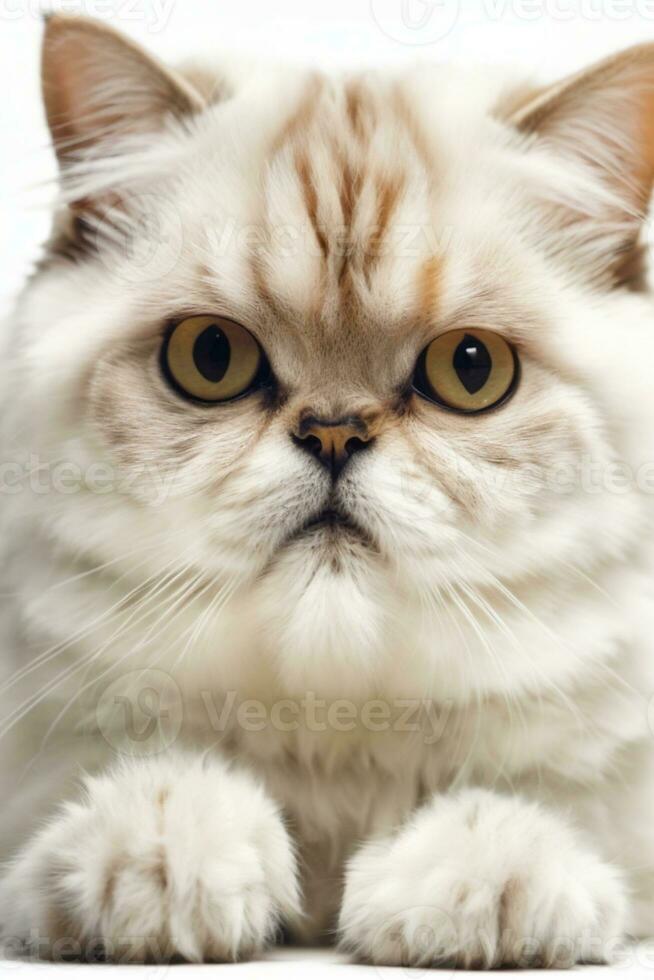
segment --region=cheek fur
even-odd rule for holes
[[[136,351],[129,349],[104,357],[96,366],[87,389],[87,416],[91,427],[114,462],[133,476],[147,469],[159,469],[162,473],[176,474],[175,484],[178,494],[209,493],[222,480],[239,468],[255,448],[265,429],[267,420],[259,401],[253,398],[229,405],[201,407],[185,401],[168,388],[159,370],[157,353],[150,350]]]
[[[320,506],[325,493],[326,473],[294,448],[282,424],[268,413],[257,395],[226,405],[202,408],[182,400],[164,388],[151,355],[140,360],[127,351],[123,356],[112,356],[97,366],[90,385],[87,407],[89,423],[110,458],[122,472],[127,493],[141,502],[151,502],[154,484],[164,486],[166,495],[159,510],[160,534],[164,537],[188,522],[188,534],[200,537],[208,571],[220,567],[238,569],[248,577],[264,571],[269,560]]]
[[[611,458],[611,449],[602,437],[597,412],[589,400],[574,389],[536,366],[515,398],[500,410],[473,418],[454,415],[418,399],[410,412],[346,478],[340,494],[361,524],[372,527],[383,555],[420,589],[428,583],[454,583],[466,574],[476,578],[476,567],[498,567],[515,554],[524,566],[521,542],[541,532],[550,536],[546,556],[531,555],[527,563],[536,572],[560,549],[563,557],[585,535],[589,519],[602,523],[606,518],[606,500],[585,500],[579,475],[586,459],[605,465]],[[557,481],[562,475],[573,481],[569,492],[561,493]],[[579,508],[588,516],[579,523]]]

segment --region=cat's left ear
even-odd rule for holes
[[[615,272],[635,247],[648,206],[654,178],[654,44],[645,44],[628,49],[542,91],[512,113],[509,122],[523,133],[534,135],[538,144],[546,147],[563,161],[577,161],[598,177],[609,194],[605,206],[595,200],[596,218],[604,226],[595,228],[599,239],[610,232]]]
[[[83,17],[55,14],[47,18],[42,50],[42,87],[47,119],[60,166],[64,169],[79,153],[133,134],[155,132],[162,129],[168,117],[182,118],[205,108],[203,98],[184,77],[161,64],[135,44],[101,22]]]

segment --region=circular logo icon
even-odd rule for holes
[[[97,728],[111,747],[122,754],[133,756],[144,756],[156,754],[169,748],[179,736],[183,720],[183,702],[180,689],[172,677],[162,670],[145,668],[131,671],[112,681],[101,694],[96,709]]]
[[[371,947],[395,965],[391,967],[377,966],[376,973],[384,980],[391,980],[398,977],[398,967],[406,967],[406,976],[412,980],[433,975],[433,966],[440,966],[439,979],[445,975],[442,968],[452,961],[452,954],[458,947],[458,936],[453,920],[447,912],[435,906],[415,906],[401,911],[389,919],[378,929]],[[449,972],[453,975],[456,971],[453,967]],[[416,969],[418,965],[425,969]]]
[[[112,203],[100,209],[92,225],[92,235],[102,262],[111,274],[126,282],[137,284],[162,280],[173,271],[180,259],[183,245],[183,228],[180,215],[172,208],[162,209],[158,197],[152,194],[131,195],[122,202]]]
[[[434,44],[446,37],[453,29],[458,21],[460,9],[460,0],[370,0],[372,17],[384,34],[401,44],[409,46],[416,46]]]

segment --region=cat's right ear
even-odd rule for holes
[[[42,53],[42,88],[47,120],[58,159],[63,169],[82,154],[125,137],[161,130],[169,117],[182,118],[205,108],[203,98],[185,78],[161,64],[138,46],[101,22],[78,16],[52,15],[46,21]]]
[[[526,147],[539,147],[566,166],[577,164],[579,177],[572,196],[557,188],[548,217],[549,227],[556,230],[555,248],[560,256],[565,254],[569,269],[578,269],[596,281],[642,288],[644,266],[641,239],[643,225],[649,214],[649,204],[654,184],[654,42],[636,46],[609,57],[587,69],[532,95],[508,117],[510,124],[526,137]]]

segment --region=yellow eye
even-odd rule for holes
[[[206,402],[221,402],[235,398],[252,389],[260,377],[265,361],[261,348],[251,333],[238,323],[224,317],[194,316],[182,321],[172,328],[167,337],[162,352],[162,366],[167,377],[176,388],[189,397]]]
[[[428,398],[460,413],[478,413],[494,407],[506,400],[515,390],[519,374],[519,363],[513,348],[498,334],[485,330],[453,330],[434,340],[425,350],[419,360],[414,379],[414,389]]]

